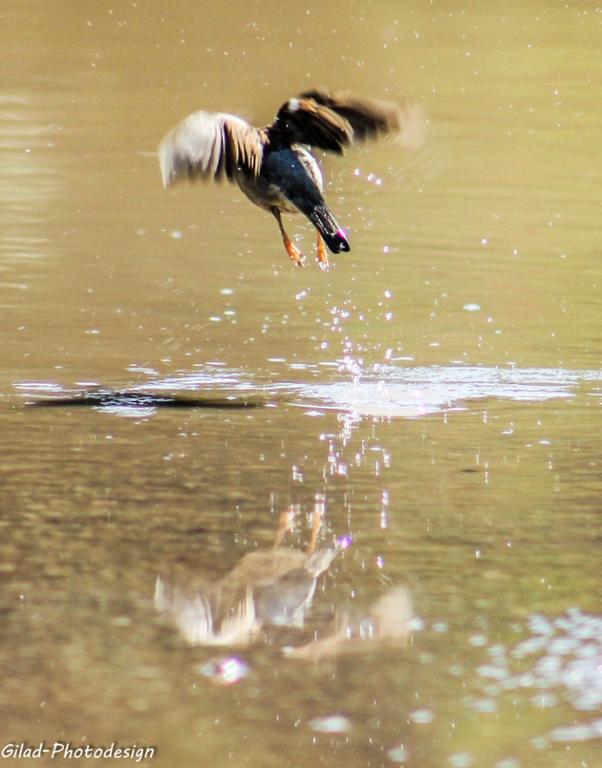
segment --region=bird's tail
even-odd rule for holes
[[[323,202],[321,202],[310,210],[306,214],[312,223],[320,233],[331,252],[336,254],[342,251],[346,252],[350,251],[350,245],[343,230],[339,226],[332,214]]]

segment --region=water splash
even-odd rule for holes
[[[157,406],[157,399],[187,395],[201,395],[235,402],[257,397],[263,405],[275,406],[282,402],[307,408],[312,415],[321,410],[337,410],[353,423],[363,417],[384,418],[418,418],[444,411],[466,409],[469,402],[502,399],[524,402],[541,402],[553,399],[567,399],[586,389],[590,395],[599,397],[602,370],[569,370],[561,368],[509,368],[466,366],[402,366],[388,362],[376,365],[366,372],[362,360],[349,354],[333,365],[342,379],[302,382],[288,381],[261,383],[242,371],[208,364],[193,371],[185,371],[166,377],[150,376],[147,382],[115,391],[120,397],[108,398],[112,390],[102,387],[106,402],[88,404],[101,406],[106,411],[125,416],[141,416],[141,406],[149,409],[144,415],[153,415]],[[54,382],[18,382],[15,387],[21,397],[30,402],[48,401],[58,398],[76,399],[87,392],[79,388],[66,388]],[[299,363],[287,366],[292,373],[301,369]]]
[[[348,380],[306,385],[298,391],[302,399],[322,403],[323,407],[347,411],[357,416],[417,418],[449,409],[462,410],[469,401],[489,399],[507,399],[524,402],[539,402],[553,399],[574,397],[578,388],[583,384],[602,381],[602,371],[596,370],[575,371],[553,368],[504,368],[456,366],[423,366],[401,367],[393,365],[380,365],[368,374],[362,371],[361,362],[347,355],[343,360],[340,370],[352,375],[352,381]]]

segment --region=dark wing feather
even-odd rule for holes
[[[362,141],[369,138],[375,138],[386,133],[399,131],[402,126],[402,109],[398,103],[390,101],[380,101],[357,98],[343,92],[330,93],[317,89],[302,93],[300,99],[312,99],[315,103],[327,108],[349,122],[353,132],[353,141]]]
[[[223,113],[212,113],[200,111],[188,116],[165,137],[159,146],[159,159],[164,186],[168,187],[182,179],[211,178],[218,180],[225,176],[231,181],[237,170],[256,176],[260,170],[263,148],[262,133],[239,117]]]
[[[361,141],[390,133],[395,133],[397,142],[408,149],[416,149],[423,145],[426,131],[426,119],[421,105],[415,102],[406,101],[402,104],[392,101],[369,100],[354,97],[345,92],[337,92],[330,94],[325,90],[316,89],[302,93],[301,98],[310,98],[334,111],[349,122],[353,130],[353,141]]]
[[[273,123],[267,129],[270,141],[276,146],[288,147],[294,144],[305,144],[340,154],[345,146],[351,143],[353,135],[353,130],[348,120],[328,107],[320,104],[312,98],[299,97],[288,101],[281,107]]]
[[[424,122],[421,109],[417,105],[409,104],[402,106],[392,101],[380,101],[357,98],[343,92],[330,93],[323,90],[316,89],[303,92],[297,98],[291,99],[281,107],[273,124],[267,129],[271,140],[286,145],[296,143],[307,144],[341,154],[344,148],[353,142],[359,142],[392,132],[401,134],[402,143],[408,146],[417,146],[421,143],[424,130]]]

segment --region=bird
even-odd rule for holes
[[[321,269],[328,269],[329,262],[325,246],[334,254],[351,251],[348,236],[326,204],[323,195],[323,175],[310,147],[340,155],[351,144],[393,133],[405,134],[406,145],[415,143],[421,132],[421,111],[416,105],[354,97],[347,92],[332,92],[322,89],[312,89],[286,101],[279,109],[273,122],[264,128],[257,128],[237,115],[219,112],[197,111],[189,115],[164,137],[159,147],[159,160],[164,188],[183,180],[212,179],[219,181],[225,177],[236,184],[253,203],[271,213],[276,219],[287,255],[295,266],[304,266],[305,258],[284,229],[282,214],[302,212],[317,230],[316,258]]]

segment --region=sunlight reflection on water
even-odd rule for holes
[[[575,371],[547,368],[513,369],[441,366],[400,368],[392,366],[383,366],[377,373],[356,378],[352,381],[336,382],[305,386],[300,393],[304,399],[320,402],[330,407],[348,410],[360,416],[417,418],[447,409],[462,409],[467,401],[492,398],[531,402],[573,397],[579,384],[602,380],[602,371]]]

